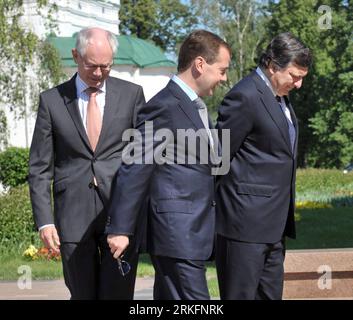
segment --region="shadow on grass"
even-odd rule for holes
[[[297,210],[298,218],[296,224],[297,228],[297,240],[288,239],[287,244],[287,249],[318,249],[341,248],[353,248],[353,207],[335,207],[337,208],[325,209],[303,209]]]

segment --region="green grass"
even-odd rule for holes
[[[353,248],[353,207],[342,208],[322,209],[306,209],[296,210],[299,215],[299,219],[296,223],[297,235],[297,239],[295,240],[288,239],[287,244],[287,249],[313,249],[336,248]]]
[[[32,279],[37,280],[44,280],[57,279],[62,278],[62,265],[60,261],[49,261],[43,260],[29,261],[24,258],[19,254],[15,255],[11,254],[1,254],[0,259],[0,280],[16,280],[22,275],[18,271],[20,266],[26,265],[31,268],[32,275]]]
[[[150,259],[148,254],[141,254],[139,258],[139,262],[138,266],[137,275],[139,277],[143,277],[154,276],[154,270]]]
[[[321,191],[350,188],[351,191],[353,191],[353,173],[344,174],[342,171],[334,169],[315,169],[311,168],[309,169],[298,169],[296,177],[296,188],[297,194],[301,194],[301,193],[314,190]]]

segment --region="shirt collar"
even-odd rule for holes
[[[276,95],[275,90],[274,90],[272,85],[270,81],[263,71],[262,71],[260,67],[257,67],[256,72],[266,84],[270,89],[275,97]]]
[[[77,74],[75,81],[76,86],[77,94],[78,97],[82,95],[82,94],[88,87],[88,86],[80,77],[78,73]],[[106,91],[106,81],[104,81],[102,86],[99,89],[99,91],[105,93]]]
[[[176,75],[172,75],[174,76],[170,79],[173,81],[181,88],[190,99],[192,101],[196,100],[198,97],[198,96],[195,92],[195,91]]]

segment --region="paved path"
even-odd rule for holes
[[[53,280],[43,281],[37,280],[31,282],[31,289],[20,289],[16,281],[0,281],[0,300],[66,300],[70,298],[69,292],[65,285],[63,280]],[[152,300],[153,278],[137,278],[135,288],[135,300]]]

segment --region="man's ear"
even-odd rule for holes
[[[199,56],[197,57],[196,57],[194,61],[194,65],[197,71],[201,74],[204,72],[204,68],[205,62],[204,58],[200,56]]]
[[[78,57],[78,53],[76,48],[73,48],[72,51],[72,56],[73,58],[76,63],[77,65],[78,63],[77,59]]]
[[[268,71],[272,76],[277,70],[278,72],[278,67],[271,61],[268,65]]]

